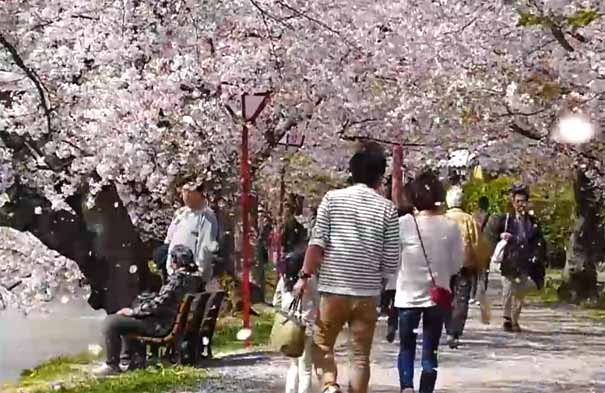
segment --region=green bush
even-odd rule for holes
[[[545,180],[538,184],[532,185],[531,190],[530,206],[541,225],[549,250],[564,249],[573,230],[574,223],[575,200],[572,184]],[[465,204],[465,211],[473,212],[478,209],[478,201],[481,196],[486,196],[490,202],[490,214],[499,214],[511,211],[511,204],[509,191],[511,187],[518,179],[506,176],[502,176],[489,181],[472,180],[464,184]]]

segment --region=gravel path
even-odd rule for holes
[[[495,303],[493,310],[493,321],[491,325],[482,325],[478,320],[478,308],[472,308],[462,345],[458,350],[451,350],[444,345],[440,346],[440,368],[436,391],[440,393],[491,393],[500,392],[523,393],[556,393],[561,392],[590,393],[605,392],[605,362],[602,357],[605,350],[605,325],[591,321],[580,311],[571,307],[545,308],[538,305],[530,305],[524,311],[521,322],[524,332],[520,334],[505,333],[501,329],[500,322],[501,308],[497,297],[499,280],[493,279],[494,286],[490,291]],[[219,362],[210,369],[219,376],[204,383],[199,393],[227,392],[270,393],[282,392],[288,360],[280,357],[260,354],[255,354],[248,357],[237,357]],[[371,387],[371,393],[398,392],[398,379],[395,365],[398,349],[396,344],[389,344],[384,340],[385,322],[381,321],[375,338]],[[345,365],[343,346],[339,345],[340,364]],[[346,385],[346,369],[341,367],[341,384]]]

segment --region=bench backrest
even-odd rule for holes
[[[209,300],[211,297],[212,293],[208,292],[194,294],[194,297],[190,309],[185,329],[185,332],[195,332],[199,330],[205,314]]]
[[[217,291],[219,292],[214,292],[209,300],[205,311],[203,320],[201,326],[200,332],[203,339],[205,337],[209,340],[211,340],[216,326],[216,324],[221,308],[225,295],[225,291]]]
[[[178,335],[184,328],[186,324],[190,309],[192,303],[195,295],[189,294],[185,294],[179,306],[178,312],[175,319],[174,323],[170,332],[163,340],[168,340]]]

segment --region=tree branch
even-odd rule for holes
[[[560,45],[566,50],[570,52],[574,52],[575,50],[567,40],[565,37],[564,33],[560,27],[555,25],[554,24],[551,28],[551,32]]]
[[[417,143],[405,143],[387,140],[385,139],[376,138],[368,136],[364,136],[350,135],[341,134],[340,139],[348,141],[369,141],[384,144],[396,146],[411,147],[425,147],[436,146],[432,145]]]
[[[311,118],[316,107],[320,105],[323,100],[322,96],[314,102],[308,103],[301,109],[294,112],[283,121],[274,129],[266,131],[264,134],[265,143],[261,149],[255,154],[255,158],[251,167],[252,169],[252,173],[256,172],[268,158],[277,146],[280,140],[291,130],[307,119]]]
[[[26,75],[33,83],[38,93],[40,100],[40,104],[43,109],[46,119],[48,134],[52,133],[52,129],[51,116],[52,112],[44,92],[45,89],[39,77],[35,71],[27,66],[14,46],[9,42],[6,39],[1,33],[0,36],[0,43],[11,55],[14,62]]]

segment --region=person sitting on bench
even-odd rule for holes
[[[139,368],[145,364],[145,346],[129,335],[141,335],[159,337],[167,334],[170,330],[177,314],[179,305],[185,294],[195,292],[200,288],[202,278],[194,273],[198,270],[191,249],[185,246],[177,245],[171,249],[171,266],[174,271],[168,278],[167,282],[162,286],[158,293],[143,293],[134,300],[131,308],[124,308],[113,315],[108,315],[103,324],[103,333],[107,358],[105,364],[93,372],[101,377],[121,372],[119,365],[122,343],[124,343],[126,352],[132,355],[129,370]]]

